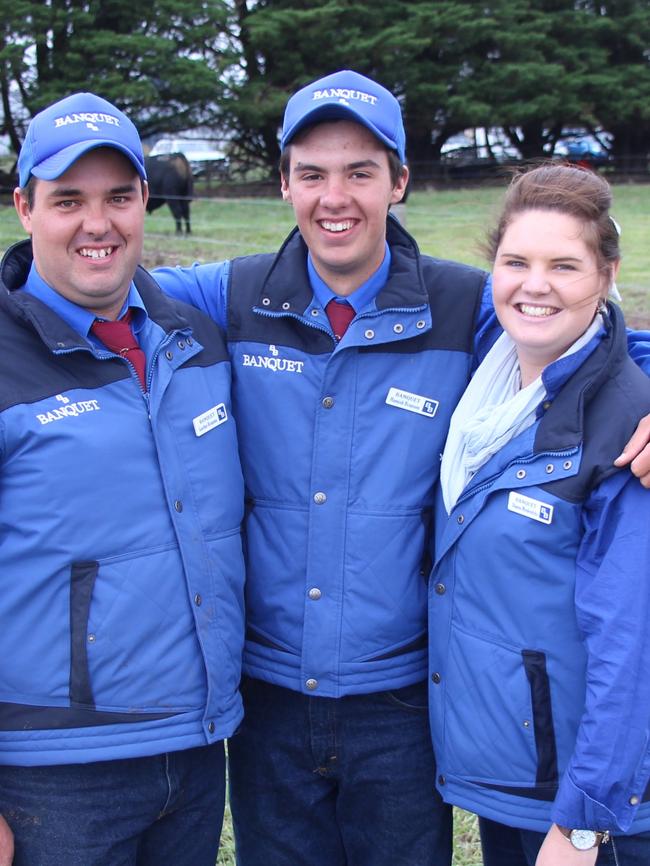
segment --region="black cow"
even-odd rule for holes
[[[145,158],[145,164],[149,186],[149,199],[147,205],[147,212],[152,212],[166,202],[169,206],[176,223],[176,231],[178,235],[183,231],[181,221],[184,220],[186,233],[191,233],[190,218],[190,202],[193,192],[193,178],[190,165],[186,157],[181,152],[168,155],[150,156]]]

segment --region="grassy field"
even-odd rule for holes
[[[172,218],[166,206],[146,218],[147,235],[144,262],[148,267],[164,264],[186,264],[196,261],[215,261],[249,253],[275,250],[293,225],[291,207],[280,200],[278,184],[278,199],[228,199],[195,201],[192,206],[193,235],[188,238],[174,235]],[[411,193],[407,207],[407,227],[425,253],[485,266],[478,244],[493,221],[501,199],[502,189],[498,187]],[[623,295],[623,307],[630,321],[650,323],[650,185],[619,185],[614,187],[614,215],[622,229],[623,263],[618,283]],[[0,207],[0,247],[4,248],[22,237],[22,231],[12,207]]]
[[[192,207],[193,237],[177,239],[172,233],[173,223],[166,208],[149,216],[145,260],[148,266],[165,263],[185,264],[197,260],[216,260],[249,253],[275,250],[293,225],[291,207],[278,199],[245,199],[195,202]],[[479,245],[495,218],[502,196],[502,188],[493,187],[453,191],[415,192],[409,198],[407,208],[407,228],[413,234],[424,253],[485,266]],[[650,323],[650,185],[619,185],[614,188],[614,215],[622,229],[623,262],[618,283],[623,296],[623,307],[630,321]]]
[[[194,261],[215,261],[249,253],[275,250],[293,225],[291,208],[280,200],[278,187],[278,199],[226,199],[194,202],[192,206],[193,235],[188,238],[174,235],[171,215],[166,207],[147,217],[147,238],[145,246],[144,264],[148,267],[165,264],[188,264]],[[478,245],[494,219],[502,194],[500,187],[436,192],[416,192],[411,194],[407,207],[407,226],[425,253],[485,266]],[[622,228],[623,263],[618,283],[628,321],[638,326],[650,327],[650,185],[621,185],[614,188],[614,215]],[[454,866],[480,866],[481,859],[474,818],[457,811],[455,823],[455,847]],[[0,246],[4,248],[24,236],[12,207],[0,207]],[[227,814],[222,837],[222,848],[218,861],[219,866],[234,866],[234,849],[230,821]]]

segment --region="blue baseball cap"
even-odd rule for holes
[[[123,153],[133,164],[142,180],[146,180],[143,150],[137,129],[127,116],[108,101],[92,93],[77,93],[58,101],[34,116],[30,123],[18,158],[19,186],[25,187],[31,175],[44,180],[54,180],[66,171],[77,159],[90,150],[101,147],[112,147]]]
[[[388,148],[396,151],[401,161],[405,162],[405,134],[399,102],[387,89],[365,76],[350,70],[342,70],[315,81],[295,93],[288,101],[285,112],[281,138],[281,149],[285,148],[300,130],[311,124],[332,119],[349,119],[364,125]]]

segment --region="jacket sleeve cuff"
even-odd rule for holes
[[[551,813],[551,818],[553,822],[563,827],[592,829],[597,831],[626,832],[629,828],[642,798],[632,795],[622,807],[617,816],[602,803],[594,799],[576,785],[570,777],[569,773],[565,773],[560,785]]]

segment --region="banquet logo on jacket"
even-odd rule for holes
[[[71,402],[68,398],[60,394],[55,397],[62,405],[44,413],[37,414],[36,417],[42,426],[43,425],[66,418],[75,417],[86,413],[100,410],[101,408],[97,400],[90,400],[75,402]]]
[[[279,357],[279,349],[274,345],[269,345],[268,349],[269,355],[258,355],[242,354],[242,365],[245,367],[251,367],[264,368],[276,372],[302,373],[305,362],[289,359]]]

